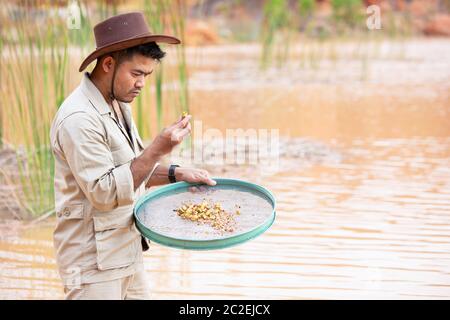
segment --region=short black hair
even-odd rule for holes
[[[166,54],[165,52],[161,50],[157,43],[153,42],[149,42],[149,43],[139,45],[122,50],[123,51],[119,54],[123,57],[130,59],[136,54],[140,54],[146,57],[148,57],[156,60],[159,62]]]
[[[108,56],[119,59],[119,63],[125,59],[130,59],[136,54],[140,54],[146,57],[152,58],[159,62],[166,54],[158,45],[158,44],[154,42],[143,44],[135,46],[125,49],[110,53],[105,54],[98,58],[98,62],[99,61]]]

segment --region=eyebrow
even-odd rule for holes
[[[134,72],[145,75],[146,76],[152,73],[153,71],[153,70],[149,72],[144,72],[143,70],[139,69],[132,69],[132,72]]]

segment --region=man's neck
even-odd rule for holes
[[[90,79],[100,92],[109,106],[112,107],[112,100],[110,94],[110,88],[108,88],[108,84],[100,77],[98,75],[94,70],[89,76]]]

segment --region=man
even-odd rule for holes
[[[162,131],[146,149],[144,147],[132,119],[129,103],[137,96],[144,86],[145,81],[165,54],[155,42],[178,44],[179,40],[171,36],[150,34],[142,13],[130,13],[109,18],[94,27],[97,49],[86,58],[79,68],[81,73],[91,61],[98,60],[92,74],[85,73],[80,84],[61,105],[52,124],[50,135],[55,161],[55,204],[57,223],[54,233],[54,241],[59,272],[63,281],[66,299],[145,299],[150,297],[143,264],[142,251],[148,249],[148,243],[138,232],[134,223],[133,208],[135,200],[151,186],[178,181],[195,182],[216,185],[205,170],[159,165],[160,159],[167,154],[190,133],[190,116],[184,117]]]

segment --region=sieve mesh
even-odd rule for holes
[[[205,187],[203,191],[193,192],[188,191],[187,188],[179,189],[172,193],[160,196],[144,203],[140,208],[137,215],[141,223],[150,230],[166,237],[185,240],[211,240],[224,239],[246,233],[265,223],[273,217],[273,205],[263,194],[249,188],[239,187],[219,184],[213,187]],[[208,224],[187,220],[180,217],[175,210],[187,203],[200,203],[205,200],[211,203],[220,203],[224,210],[234,213],[239,205],[240,215],[234,215],[235,225],[232,232],[217,230]]]

